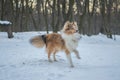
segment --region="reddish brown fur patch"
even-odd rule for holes
[[[63,50],[64,46],[65,48],[65,43],[60,34],[54,33],[46,35],[46,43],[47,47],[46,45],[47,49],[48,54],[49,53],[53,53],[58,51]]]
[[[65,41],[63,39],[60,34],[56,33],[52,33],[47,35],[46,36],[46,50],[48,54],[48,59],[50,59],[50,55],[53,53],[54,54],[58,53],[57,52],[62,50],[66,52],[67,55],[69,51],[67,49],[65,45]]]

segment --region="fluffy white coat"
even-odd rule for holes
[[[80,39],[81,38],[79,33],[75,33],[71,35],[65,34],[63,31],[62,33],[62,37],[65,41],[66,46],[69,51],[71,52],[77,48],[78,47],[78,43]]]

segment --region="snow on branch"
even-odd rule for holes
[[[9,21],[1,21],[0,19],[0,24],[3,25],[8,25],[13,24]]]

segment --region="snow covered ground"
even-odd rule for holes
[[[42,33],[38,32],[30,32],[14,33],[15,38],[9,39],[7,37],[7,33],[3,32],[0,32],[0,80],[120,80],[120,36],[116,36],[116,40],[109,39],[104,35],[91,36],[91,37],[86,36],[82,36],[82,39],[80,40],[78,48],[81,58],[79,61],[73,53],[72,55],[72,59],[75,67],[74,68],[70,68],[64,52],[59,52],[56,57],[58,61],[58,62],[49,63],[47,60],[47,55],[45,51],[45,48],[39,49],[34,47],[30,44],[29,43],[29,39],[34,36],[39,35]],[[41,32],[44,34],[46,33]]]

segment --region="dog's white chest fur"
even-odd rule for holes
[[[80,40],[80,34],[79,33],[75,33],[71,35],[68,35],[64,33],[62,33],[62,37],[65,41],[66,46],[69,51],[71,52],[75,49],[76,49],[78,45],[78,41]]]

